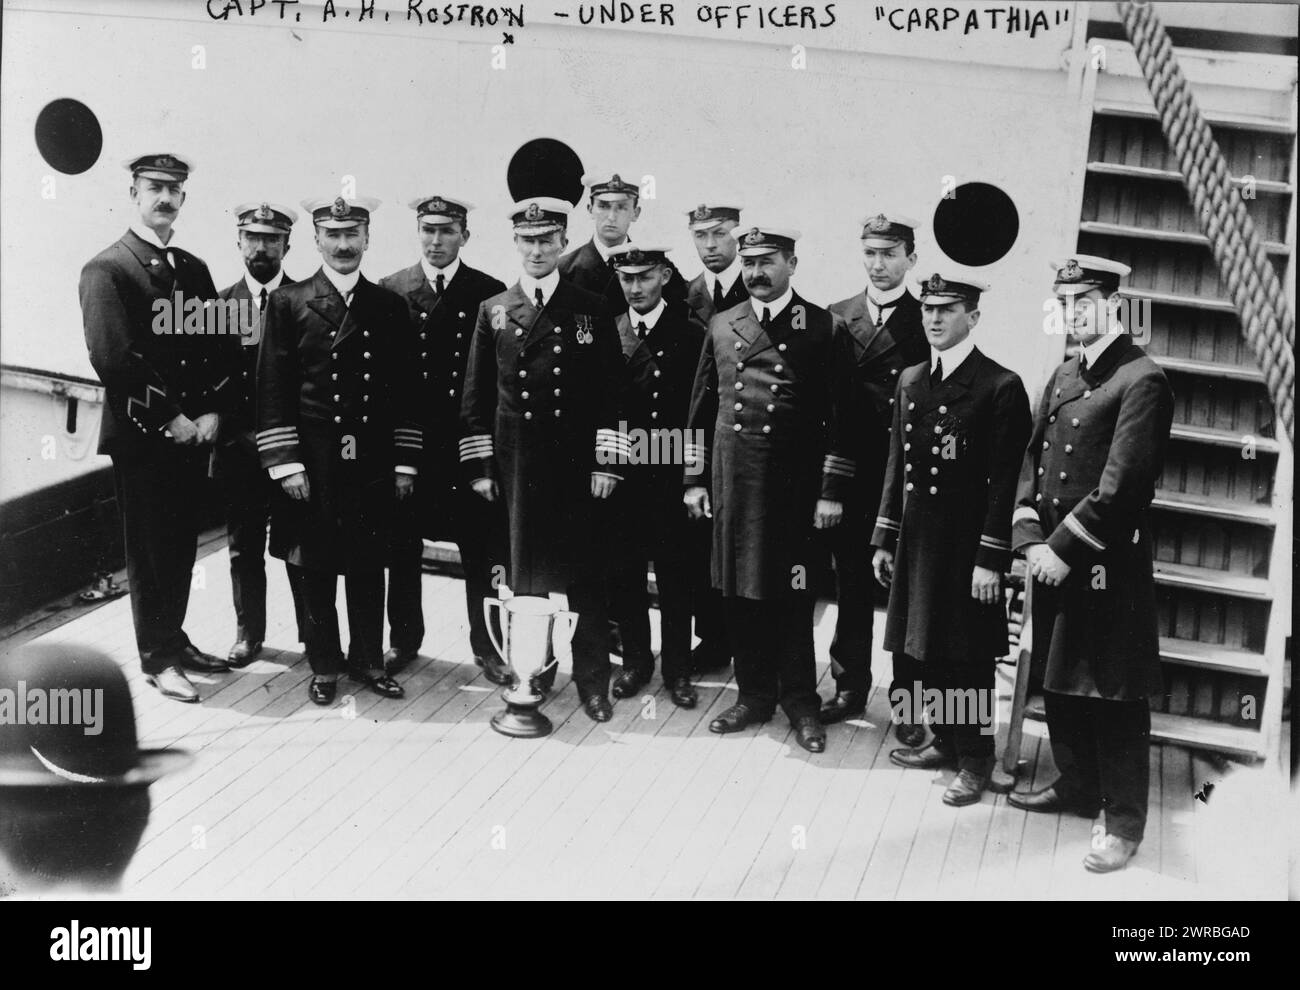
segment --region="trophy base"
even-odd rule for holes
[[[539,738],[549,735],[553,730],[553,723],[544,715],[531,706],[524,706],[508,702],[505,710],[497,712],[490,720],[491,727],[499,733],[516,738]]]

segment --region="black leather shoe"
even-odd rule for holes
[[[725,646],[707,641],[703,641],[691,651],[691,664],[694,674],[702,674],[723,671],[730,665],[732,659]]]
[[[696,690],[688,677],[679,677],[670,684],[670,698],[675,705],[684,709],[692,709],[696,707],[698,702],[698,696]]]
[[[243,668],[253,661],[262,651],[263,643],[259,641],[240,640],[233,645],[228,653],[227,660],[228,666],[232,668]]]
[[[625,664],[614,682],[610,691],[615,699],[624,699],[636,696],[650,680],[650,673],[635,667],[630,667]]]
[[[309,697],[312,702],[318,705],[327,706],[334,702],[337,691],[337,681],[320,678],[314,676],[309,685]]]
[[[164,697],[187,703],[196,703],[200,701],[200,696],[198,691],[188,679],[180,667],[173,665],[156,674],[146,674],[145,679],[147,683],[159,690]]]
[[[492,655],[475,655],[474,660],[475,664],[483,670],[485,679],[494,684],[503,686],[512,683],[513,679],[508,666],[503,663],[500,659]]]
[[[394,679],[382,669],[376,668],[364,668],[350,665],[347,669],[347,674],[350,679],[366,684],[373,692],[383,697],[394,699],[404,697],[405,693],[404,688]]]
[[[179,655],[178,659],[180,666],[188,670],[203,673],[224,673],[231,669],[230,662],[202,652],[190,644]]]
[[[738,703],[725,710],[709,724],[709,731],[721,734],[731,733],[741,731],[751,725],[763,724],[771,719],[772,712],[762,713],[743,703]]]
[[[896,765],[912,769],[955,769],[957,762],[955,752],[940,748],[932,742],[921,749],[896,749],[890,752],[890,761]]]
[[[989,778],[987,773],[983,773],[970,769],[962,769],[943,794],[942,799],[945,804],[958,807],[978,803],[987,786]]]
[[[813,716],[801,716],[795,721],[794,726],[797,741],[801,747],[812,753],[823,753],[826,745],[826,733],[818,718]]]
[[[591,695],[583,699],[584,712],[594,721],[600,723],[609,722],[613,715],[613,709],[610,700],[604,695]]]
[[[399,649],[395,647],[385,652],[383,656],[383,664],[385,673],[390,675],[395,674],[409,666],[418,656],[418,650]]]
[[[896,723],[893,731],[896,739],[904,746],[910,748],[920,748],[925,741],[925,730],[923,726],[907,722]]]
[[[866,693],[855,690],[843,690],[837,692],[834,697],[822,705],[817,717],[821,724],[826,725],[837,723],[845,719],[863,714],[866,707]]]
[[[1062,798],[1058,791],[1052,785],[1037,791],[1021,793],[1014,792],[1007,794],[1007,802],[1010,806],[1031,812],[1052,813],[1073,813],[1090,820],[1095,819],[1100,811],[1099,804],[1085,804],[1068,801]]]

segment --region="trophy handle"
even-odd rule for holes
[[[560,650],[556,648],[559,643],[563,643],[566,653],[572,658],[572,639],[575,633],[578,617],[576,612],[565,610],[558,610],[554,616],[554,625],[552,633],[552,648],[553,658],[548,667],[558,663]]]
[[[500,658],[504,663],[509,663],[506,650],[493,631],[492,612],[494,608],[498,611],[498,620],[504,637],[508,646],[509,633],[506,618],[502,610],[504,604],[503,600],[484,597],[483,602],[485,622],[489,637]]]

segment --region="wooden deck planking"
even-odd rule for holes
[[[132,896],[186,897],[427,896],[495,897],[979,897],[1202,896],[1203,862],[1220,864],[1221,849],[1204,850],[1202,820],[1221,831],[1223,823],[1195,799],[1194,764],[1182,749],[1154,748],[1149,833],[1132,867],[1119,877],[1093,878],[1080,868],[1092,824],[1072,816],[1026,815],[989,794],[979,805],[951,810],[939,800],[950,777],[892,767],[888,698],[878,686],[864,718],[830,728],[827,753],[813,757],[797,748],[782,714],[762,728],[723,739],[707,732],[707,721],[736,699],[731,682],[704,677],[697,710],[676,710],[657,679],[650,689],[655,718],[643,718],[643,699],[616,703],[614,722],[599,726],[587,720],[563,671],[547,710],[558,729],[548,740],[507,740],[486,724],[502,702],[469,657],[461,582],[446,577],[425,577],[426,644],[420,660],[401,676],[408,697],[394,703],[348,683],[356,717],[310,705],[283,568],[270,562],[267,654],[240,672],[196,678],[205,702],[193,707],[168,701],[144,683],[135,652],[128,598],[113,600],[37,637],[45,642],[92,643],[120,661],[132,688],[142,745],[179,745],[197,755],[193,770],[153,785],[153,815],[124,888]],[[187,630],[197,647],[220,654],[234,635],[225,549],[203,557],[206,588],[193,590]],[[1055,777],[1042,726],[1032,726],[1025,743],[1032,788]],[[1261,875],[1241,878],[1238,892],[1273,896],[1277,881]],[[823,656],[835,610],[819,608],[818,655]],[[1241,768],[1228,786],[1252,787],[1255,768]],[[877,684],[887,684],[888,657],[876,656]],[[823,694],[833,689],[819,664]]]

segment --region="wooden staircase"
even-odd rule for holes
[[[1135,331],[1148,352],[1166,371],[1176,396],[1174,424],[1153,507],[1153,536],[1165,694],[1152,700],[1154,737],[1159,741],[1251,759],[1278,759],[1290,619],[1293,450],[1276,428],[1273,406],[1188,198],[1131,49],[1124,41],[1088,41],[1090,53],[1104,45],[1104,60],[1084,72],[1080,93],[1092,110],[1081,196],[1076,250],[1122,260],[1133,268],[1126,296],[1149,303],[1147,327]],[[1179,59],[1246,201],[1256,230],[1285,284],[1294,285],[1296,147],[1295,62],[1283,68],[1280,57],[1179,49]],[[1041,718],[1041,702],[1031,697],[1025,713]]]

